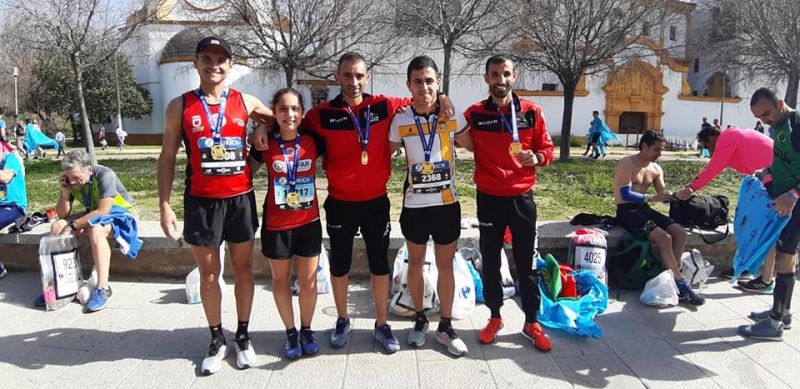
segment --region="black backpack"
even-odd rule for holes
[[[702,229],[703,230],[715,230],[718,226],[726,225],[726,231],[721,239],[712,242],[707,240],[703,235],[703,240],[709,244],[718,242],[726,238],[729,234],[729,212],[728,207],[729,201],[727,197],[722,195],[709,196],[705,195],[695,195],[686,200],[675,200],[670,202],[669,217],[678,223],[685,227]]]

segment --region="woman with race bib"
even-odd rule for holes
[[[270,261],[273,283],[273,296],[281,318],[286,328],[287,340],[283,352],[287,359],[294,360],[303,356],[319,353],[320,347],[311,326],[317,295],[316,274],[322,239],[321,225],[315,187],[315,161],[322,152],[322,146],[314,136],[298,133],[304,110],[302,96],[295,89],[287,88],[278,91],[273,97],[272,106],[278,129],[271,132],[268,151],[251,153],[254,165],[252,170],[254,174],[262,163],[267,165],[268,177],[268,193],[264,202],[264,213],[261,234],[262,252]],[[291,268],[294,257],[299,285],[300,331],[296,330],[290,288]]]

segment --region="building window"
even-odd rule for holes
[[[312,88],[311,92],[312,102],[312,106],[320,104],[328,100],[328,93],[327,88],[323,89],[320,89]]]
[[[650,34],[651,27],[649,22],[645,21],[642,25],[642,35],[645,36],[649,36]]]
[[[542,86],[542,91],[556,91],[557,89],[557,85],[553,83],[543,83]]]
[[[672,41],[676,41],[676,27],[674,26],[670,26],[669,29],[669,40]]]
[[[700,64],[700,60],[699,58],[695,58],[694,61],[693,71],[694,73],[698,73],[699,72]]]

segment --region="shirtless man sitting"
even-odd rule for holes
[[[666,190],[663,172],[660,166],[654,162],[660,157],[665,145],[665,140],[662,135],[653,131],[646,131],[640,140],[638,153],[621,159],[617,166],[614,183],[614,193],[617,206],[616,217],[622,227],[647,239],[658,246],[662,264],[673,272],[679,291],[679,302],[697,306],[705,303],[705,298],[695,293],[683,278],[679,269],[679,259],[684,250],[687,234],[683,228],[673,220],[650,207],[647,202],[667,202],[672,198],[672,194]],[[655,189],[656,195],[646,194],[651,184]]]

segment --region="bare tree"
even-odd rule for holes
[[[449,93],[449,87],[453,52],[458,52],[469,55],[473,52],[476,40],[496,39],[499,28],[505,22],[505,18],[500,18],[498,13],[500,9],[494,0],[434,0],[430,1],[416,0],[392,0],[390,3],[395,12],[395,25],[400,35],[420,39],[424,39],[424,43],[435,42],[439,47],[428,47],[426,44],[425,49],[433,49],[442,51],[444,59],[442,70],[443,90],[445,94]]]
[[[702,54],[712,68],[740,71],[739,79],[766,78],[774,84],[786,82],[787,86],[784,99],[789,106],[796,107],[800,82],[800,9],[796,0],[714,0],[705,11],[712,17],[705,24],[696,28],[693,49],[697,54]]]
[[[514,16],[508,23],[513,39],[504,39],[512,44],[500,47],[529,69],[548,71],[555,74],[563,86],[564,106],[561,128],[560,161],[569,160],[569,144],[572,121],[575,92],[581,77],[606,72],[612,67],[634,56],[648,55],[648,51],[635,44],[640,38],[643,31],[664,22],[672,12],[674,7],[679,7],[682,3],[676,0],[512,0],[504,3],[504,14]]]
[[[231,8],[247,28],[233,31],[231,39],[240,51],[240,56],[251,61],[254,68],[266,70],[281,69],[284,73],[287,86],[293,86],[297,71],[321,78],[329,78],[333,73],[333,65],[344,52],[358,50],[367,56],[368,65],[372,67],[385,61],[397,53],[400,40],[391,37],[387,28],[387,7],[379,0],[230,0]]]
[[[130,37],[136,28],[144,21],[148,19],[151,8],[155,13],[155,8],[147,5],[148,0],[140,0],[138,13],[132,8],[120,6],[118,1],[110,0],[41,0],[33,2],[26,0],[2,0],[0,3],[11,12],[10,17],[25,21],[26,28],[4,36],[14,44],[54,57],[66,58],[70,63],[78,96],[87,151],[96,163],[89,116],[86,107],[86,100],[84,94],[84,76],[87,71],[97,64],[113,56],[123,42]]]

